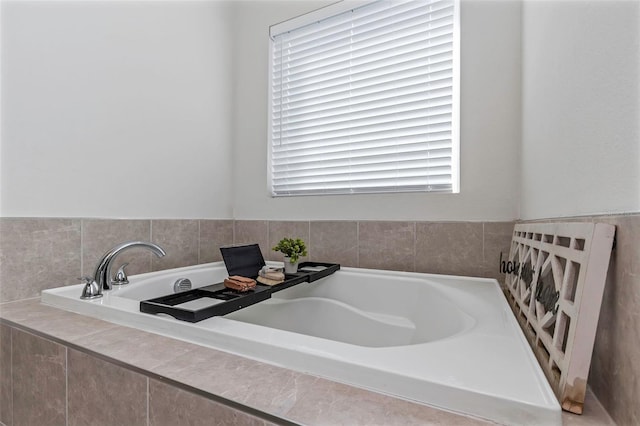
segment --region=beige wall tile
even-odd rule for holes
[[[503,285],[505,281],[505,274],[500,272],[500,254],[503,253],[503,260],[507,261],[509,254],[513,230],[515,222],[485,222],[483,228],[484,232],[483,243],[483,270],[478,272],[477,276],[483,276],[489,278],[495,278]]]
[[[633,425],[640,424],[640,406],[637,402],[640,398],[640,323],[640,245],[640,214],[627,215],[545,219],[544,222],[601,222],[616,225],[616,246],[612,252],[608,270],[592,357],[588,384],[613,420],[620,425]],[[589,408],[589,401],[585,402],[585,413]]]
[[[269,412],[275,415],[284,415],[294,403],[301,391],[311,385],[315,378],[294,371],[236,356],[220,351],[199,347],[172,361],[162,364],[155,369],[155,373],[209,393],[214,394],[257,409]]]
[[[13,328],[12,333],[12,355],[13,421],[13,425],[36,425],[40,426],[55,425],[65,425],[66,419],[66,348],[60,345]]]
[[[152,227],[152,241],[162,247],[167,254],[161,259],[152,254],[152,268],[154,271],[194,265],[198,264],[199,240],[199,220],[153,220],[151,225]]]
[[[78,278],[81,274],[80,261],[81,228],[79,219],[0,218],[0,302],[4,302],[38,296],[43,289],[78,283]]]
[[[616,424],[611,418],[599,401],[595,397],[591,389],[587,388],[584,406],[584,412],[580,415],[568,412],[562,412],[562,426],[616,426]],[[620,426],[624,426],[621,423]]]
[[[483,252],[483,224],[470,222],[417,222],[416,227],[416,271],[421,272],[467,276],[481,276],[484,267]]]
[[[11,365],[12,358],[11,355],[11,328],[3,324],[0,324],[0,422],[8,426],[13,425],[12,400],[12,388]]]
[[[220,251],[220,247],[233,244],[233,220],[200,220],[200,235],[199,239],[200,249],[200,254],[199,263],[207,263],[223,260]]]
[[[123,220],[101,219],[82,219],[82,252],[83,276],[92,276],[95,272],[98,262],[106,252],[116,245],[129,241],[151,241],[151,222],[147,220]],[[126,269],[128,275],[140,274],[151,271],[151,259],[152,253],[147,250],[139,248],[132,248],[119,255],[112,267],[113,275],[122,264],[129,263]]]
[[[252,220],[240,220],[238,221],[234,221],[234,244],[237,245],[251,244],[255,243],[259,244],[263,256],[266,260],[270,251],[268,231],[269,233],[268,221]]]
[[[118,327],[104,330],[99,333],[94,333],[75,340],[75,344],[88,350],[100,353],[111,358],[126,360],[127,364],[142,369],[151,370],[158,365],[168,362],[172,362],[197,346],[192,344],[156,334],[143,331],[134,328],[124,327]],[[136,350],[131,351],[131,342],[135,342]]]
[[[605,218],[594,218],[596,222],[605,222],[616,225],[616,247],[612,253],[603,299],[589,377],[589,384],[606,409],[616,422],[621,425],[640,425],[640,347],[640,215]]]
[[[87,335],[95,333],[101,333],[116,326],[115,324],[90,317],[62,310],[40,303],[40,299],[31,299],[20,302],[4,304],[0,308],[3,318],[8,320],[39,331],[47,334],[55,338],[73,341]],[[80,289],[77,296],[80,297]],[[24,308],[29,306],[29,310]]]
[[[101,425],[110,425],[145,426],[147,418],[147,377],[72,349],[68,349],[68,426]]]
[[[202,426],[209,426],[213,424],[221,426],[235,426],[239,425],[254,426],[264,426],[273,424],[264,420],[203,397],[151,379],[149,385],[149,426],[172,426],[179,425]]]
[[[314,384],[299,394],[294,405],[287,415],[305,424],[348,425],[445,425],[470,426],[489,425],[494,423],[459,415],[420,404],[414,404],[387,396],[323,379],[318,378]]]
[[[417,271],[494,276],[501,251],[508,251],[512,222],[484,223],[482,232],[475,223],[360,222],[310,222],[308,238],[310,253],[313,260],[325,261],[322,250],[329,254],[334,253],[337,245],[345,251],[338,253],[339,258],[329,259],[348,266],[344,259],[364,267],[388,269],[413,270],[415,264]],[[144,220],[83,220],[75,219],[21,218],[0,218],[0,302],[38,296],[42,289],[77,283],[76,278],[82,273],[90,273],[101,253],[122,240],[145,239]],[[612,256],[596,340],[589,384],[619,424],[640,424],[640,408],[636,408],[640,387],[640,329],[637,325],[640,302],[640,214],[624,216],[556,219],[552,221],[584,220],[609,222],[617,226],[617,247]],[[169,255],[164,264],[152,265],[157,269],[194,264],[216,255],[208,249],[217,238],[218,224],[222,227],[222,234],[235,236],[235,243],[259,243],[265,253],[271,246],[268,221],[230,221],[158,220],[153,223],[155,241],[167,249]],[[272,234],[296,229],[302,222],[276,222],[272,223]],[[353,245],[354,226],[358,238]],[[51,324],[52,333],[57,326],[54,320]],[[37,322],[48,318],[31,318]],[[75,334],[73,329],[63,336]],[[476,255],[480,246],[481,257]],[[418,256],[414,256],[414,243]]]
[[[271,250],[282,238],[299,238],[303,240],[309,250],[310,246],[309,229],[309,221],[270,221],[268,226],[269,230],[268,260],[277,261],[283,261],[283,255],[282,253]],[[308,256],[300,257],[300,262],[308,261]]]
[[[358,223],[358,248],[359,266],[365,268],[371,268],[406,271],[414,271],[415,241],[415,222],[366,221]]]
[[[310,260],[320,262],[327,262],[338,263],[344,266],[356,267],[358,264],[358,223],[354,221],[314,221],[310,223]]]

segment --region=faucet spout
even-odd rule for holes
[[[117,245],[105,253],[98,263],[94,275],[94,279],[98,287],[98,291],[101,295],[102,290],[109,290],[112,288],[111,277],[111,268],[116,256],[129,249],[138,247],[147,249],[153,252],[159,259],[167,254],[160,246],[150,242],[136,241],[130,241]]]

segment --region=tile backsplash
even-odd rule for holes
[[[160,259],[144,249],[133,249],[118,256],[116,267],[126,262],[129,275],[221,260],[219,247],[232,244],[259,243],[266,260],[282,260],[282,255],[270,249],[284,236],[305,239],[309,255],[301,260],[336,262],[346,266],[501,278],[498,264],[501,252],[508,251],[513,222],[320,221],[199,220],[61,219],[57,218],[0,218],[0,302],[36,297],[45,289],[80,283],[78,277],[92,275],[100,256],[118,243],[131,240],[153,241],[163,247],[168,254]]]
[[[148,240],[159,244],[166,249],[168,255],[160,260],[147,251],[129,251],[118,258],[118,264],[129,262],[128,273],[132,274],[222,260],[218,247],[232,244],[259,243],[266,260],[281,260],[281,255],[269,249],[283,236],[304,238],[310,251],[307,260],[335,262],[348,266],[498,278],[504,280],[499,271],[500,253],[508,253],[514,222],[323,221],[211,220],[140,220],[45,218],[0,218],[0,302],[37,297],[43,289],[78,283],[77,277],[92,274],[99,257],[112,246],[127,240]],[[637,326],[640,301],[640,214],[584,217],[569,220],[608,222],[617,226],[616,247],[612,253],[588,384],[616,422],[621,425],[640,424],[640,332]],[[568,221],[563,218],[551,221]]]
[[[0,223],[0,302],[22,299],[37,296],[42,289],[80,282],[77,278],[81,276],[81,221],[74,219],[51,219],[45,218],[21,219],[1,218]]]
[[[583,221],[608,223],[616,226],[615,244],[611,256],[606,281],[589,375],[588,384],[609,414],[617,424],[623,426],[640,425],[640,346],[640,330],[638,326],[640,307],[640,234],[640,214],[596,216],[542,220],[542,222]]]
[[[165,379],[152,378],[146,371],[133,369],[130,365],[114,362],[68,346],[63,342],[56,342],[4,324],[0,324],[1,351],[0,366],[0,424],[9,426],[28,425],[48,426],[63,425],[73,426],[90,425],[165,426],[182,424],[199,425],[211,424],[211,419],[215,419],[217,424],[232,425],[275,426],[275,424],[218,401],[176,387]],[[141,353],[131,350],[125,340],[120,342],[100,332],[89,335],[84,339],[95,339],[92,347],[99,349],[95,341],[109,342],[127,354]],[[143,332],[125,328],[114,328],[121,333],[130,330],[142,345],[157,341],[162,342],[172,340],[158,336],[149,337]],[[173,360],[188,352],[189,345],[181,341],[164,352]],[[182,348],[184,353],[172,352],[174,348]],[[148,362],[151,358],[148,353],[142,358]],[[98,326],[105,331],[106,322]],[[129,334],[129,340],[134,338]]]

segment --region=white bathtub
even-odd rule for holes
[[[272,298],[223,317],[214,317],[192,324],[163,315],[153,315],[139,312],[139,301],[173,293],[173,283],[179,278],[190,278],[194,288],[222,281],[226,275],[224,263],[209,264],[131,276],[129,285],[106,292],[104,298],[88,301],[80,299],[82,284],[43,291],[42,302],[68,310],[215,348],[292,369],[434,406],[511,425],[561,425],[561,409],[495,280],[350,268],[345,268],[328,277],[312,283],[305,283],[273,294]]]

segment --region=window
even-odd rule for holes
[[[271,27],[270,92],[270,126],[269,179],[273,196],[425,191],[458,192],[458,158],[457,125],[458,95],[457,0],[414,0],[410,1],[375,1],[337,13],[329,7]],[[345,9],[345,2],[333,6]]]

